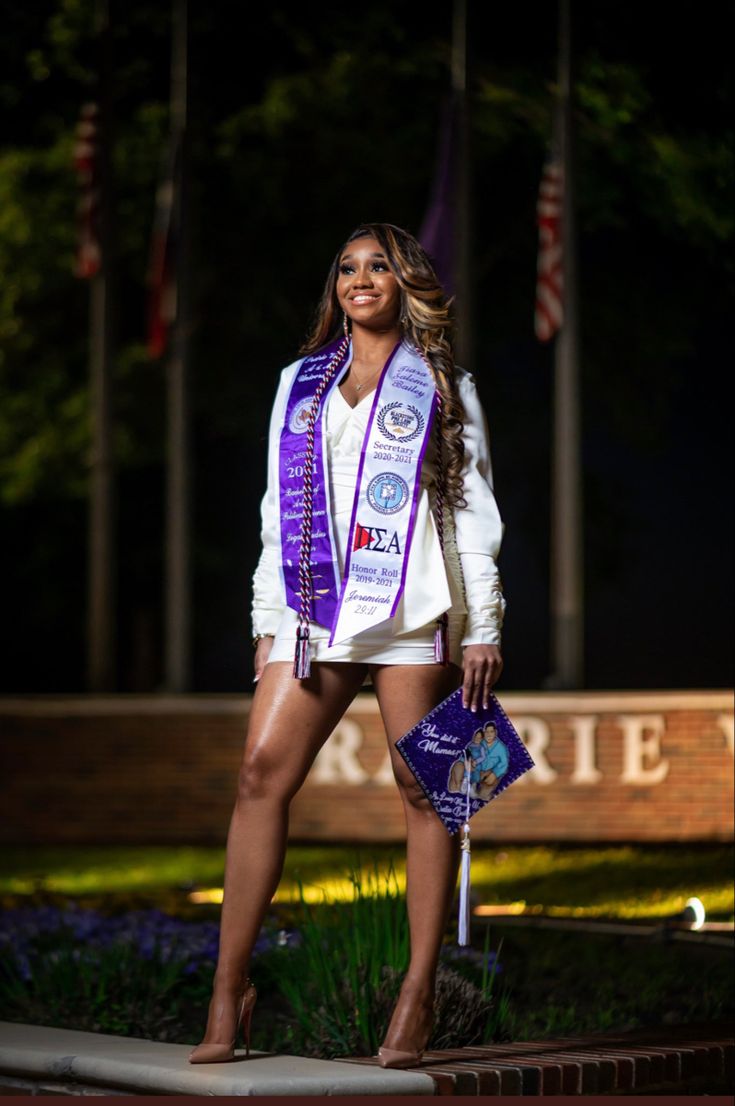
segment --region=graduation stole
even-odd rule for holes
[[[309,620],[331,629],[329,645],[343,641],[392,617],[403,593],[420,487],[421,466],[433,424],[440,430],[441,400],[429,366],[420,353],[401,339],[393,349],[379,377],[359,459],[344,575],[340,576],[331,515],[324,411],[341,372],[351,361],[351,341],[346,337],[334,340],[300,362],[291,385],[280,436],[279,479],[282,569],[287,605],[300,612],[293,675],[300,679],[310,675]],[[446,663],[446,614],[440,618],[434,653],[439,663]],[[441,540],[443,529],[441,516],[437,523]],[[442,516],[443,496],[437,502]]]

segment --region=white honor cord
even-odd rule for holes
[[[470,945],[470,864],[471,860],[470,839],[470,798],[471,774],[468,768],[468,755],[465,749],[465,768],[464,779],[466,783],[466,813],[461,846],[461,873],[459,907],[458,944],[462,946]]]

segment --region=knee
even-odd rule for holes
[[[435,815],[435,810],[433,805],[419,785],[417,784],[403,790],[404,801],[409,804],[412,809],[423,813]]]
[[[415,777],[405,765],[398,769],[394,768],[394,774],[404,803],[416,810],[424,812],[435,811],[433,806]]]
[[[283,773],[278,771],[277,766],[265,750],[250,749],[246,748],[239,771],[237,785],[237,802],[265,799],[279,799],[287,797]]]

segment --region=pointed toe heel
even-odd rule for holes
[[[239,1029],[242,1024],[245,1039],[246,1057],[250,1056],[250,1038],[252,1014],[257,994],[255,986],[248,980],[240,1000],[233,1039],[229,1044],[225,1044],[202,1042],[191,1051],[188,1057],[188,1063],[211,1063],[228,1061],[234,1059],[235,1049]]]
[[[234,1059],[234,1046],[212,1043],[202,1043],[195,1048],[188,1056],[189,1064],[222,1062]]]
[[[380,1047],[378,1051],[378,1057],[380,1065],[385,1068],[405,1068],[419,1065],[422,1059],[424,1050],[416,1052],[397,1050]]]

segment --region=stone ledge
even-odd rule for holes
[[[725,1021],[633,1030],[426,1052],[419,1068],[401,1071],[380,1068],[375,1057],[344,1057],[331,1061],[255,1052],[247,1061],[241,1049],[232,1063],[192,1066],[185,1059],[191,1046],[0,1021],[0,1086],[12,1092],[96,1095],[128,1094],[263,1095],[564,1095],[698,1092],[731,1094],[735,1075],[735,1026]]]
[[[417,1071],[398,1071],[344,1062],[253,1052],[246,1060],[244,1050],[238,1050],[235,1061],[205,1065],[189,1065],[187,1057],[192,1045],[166,1044],[147,1040],[0,1021],[0,1084],[17,1082],[37,1089],[53,1085],[57,1093],[89,1094],[148,1093],[167,1095],[435,1095],[436,1083],[428,1074]]]

